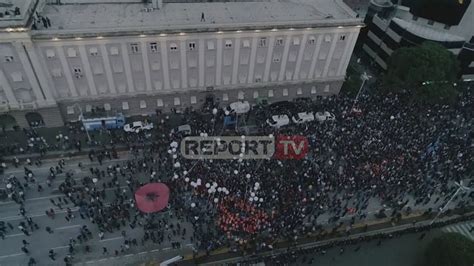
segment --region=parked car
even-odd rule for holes
[[[267,124],[271,126],[272,127],[279,128],[288,125],[290,121],[289,117],[286,115],[273,115],[272,117],[266,120]]]
[[[325,112],[316,112],[315,117],[316,120],[320,122],[328,121],[332,121],[335,120],[335,115],[327,111],[323,111]]]
[[[228,111],[230,113],[234,112],[237,114],[242,114],[246,113],[250,111],[251,107],[248,101],[240,101],[238,102],[234,102],[229,105],[229,106],[224,108],[224,111]]]
[[[142,131],[149,130],[153,129],[153,124],[151,123],[145,123],[141,121],[137,121],[130,124],[126,124],[123,128],[125,132],[133,132],[138,133]]]
[[[294,123],[299,124],[314,121],[315,119],[315,117],[313,113],[311,112],[301,112],[294,115],[293,114],[292,119]]]

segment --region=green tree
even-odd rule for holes
[[[438,103],[449,102],[455,99],[457,94],[455,83],[458,79],[459,67],[459,63],[456,57],[452,53],[442,46],[438,44],[430,42],[426,42],[419,46],[400,48],[393,53],[388,63],[388,67],[387,72],[383,80],[383,87],[387,90],[394,92],[405,90],[409,91],[413,100],[429,103]]]
[[[474,263],[474,242],[463,235],[456,233],[446,233],[433,239],[428,245],[424,253],[422,266],[472,266]]]

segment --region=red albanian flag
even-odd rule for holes
[[[162,183],[149,183],[139,188],[135,193],[135,198],[137,206],[141,211],[147,213],[151,213],[160,211],[165,208],[168,204],[169,198],[169,187]]]

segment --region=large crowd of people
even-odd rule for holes
[[[372,201],[392,209],[391,217],[395,220],[414,209],[432,205],[436,208],[444,206],[457,188],[452,182],[466,179],[472,174],[473,148],[472,116],[473,112],[472,94],[467,90],[455,105],[434,106],[430,109],[402,103],[398,96],[365,96],[354,110],[353,99],[342,96],[323,98],[298,107],[311,111],[328,111],[336,115],[335,121],[315,122],[287,126],[284,133],[307,136],[310,141],[310,154],[303,160],[188,160],[183,158],[171,143],[180,141],[181,135],[172,133],[167,121],[161,122],[150,139],[141,134],[125,135],[108,132],[112,137],[110,142],[89,151],[89,161],[100,161],[100,166],[88,169],[79,163],[89,173],[77,182],[73,172],[62,171],[66,163],[62,160],[50,170],[48,187],[59,174],[66,177],[57,187],[64,195],[52,203],[55,207],[68,208],[65,219],[85,219],[98,231],[101,238],[108,233],[121,231],[125,240],[121,252],[126,252],[131,245],[161,244],[167,240],[177,247],[189,240],[199,249],[208,252],[220,247],[255,249],[269,249],[278,240],[291,241],[319,231],[323,227],[337,228],[346,223],[348,233],[356,222],[363,222],[369,215],[368,207]],[[133,194],[136,189],[149,182],[164,182],[171,190],[169,207],[159,214],[144,214],[137,209]],[[24,163],[25,177],[8,177],[7,191],[10,197],[23,208],[28,187],[41,190],[31,161],[15,163],[18,168]],[[203,119],[200,114],[195,113],[186,119],[196,134],[224,134],[220,129],[222,124]],[[76,238],[69,243],[72,256],[79,242],[88,248],[87,242],[91,237],[87,225]],[[127,143],[129,150],[128,160],[120,163],[108,161],[118,156],[114,146]],[[473,193],[458,194],[452,206],[469,206]],[[23,215],[28,223],[19,224],[27,235],[37,229],[33,220],[23,211]],[[142,238],[127,238],[127,228],[143,227]],[[61,136],[57,141],[69,143],[78,150],[83,149],[77,139]],[[261,122],[260,134],[280,134]],[[45,144],[40,136],[33,136],[34,141]],[[47,209],[48,217],[54,218],[54,210]],[[184,224],[192,225],[192,231],[186,231]],[[219,112],[215,119],[220,122],[223,116]],[[341,219],[348,215],[352,218],[346,222]],[[65,257],[66,264],[70,263],[72,257]],[[55,259],[54,250],[49,258]],[[102,253],[109,254],[105,246]]]

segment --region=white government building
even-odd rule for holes
[[[157,109],[165,111],[182,110],[187,107],[200,108],[206,99],[212,99],[223,105],[243,99],[253,103],[262,98],[272,102],[312,96],[337,94],[344,80],[347,67],[363,21],[341,0],[274,0],[240,1],[150,0],[149,4],[139,0],[0,0],[0,116],[15,120],[23,128],[33,121],[43,120],[45,126],[61,126],[65,121],[77,119],[81,109],[85,114],[98,106],[111,113],[120,112],[126,115],[151,114]]]

